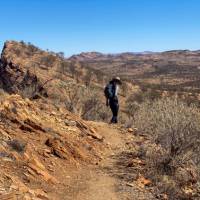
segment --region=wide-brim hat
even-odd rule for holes
[[[112,81],[114,81],[121,85],[122,83],[121,79],[119,78],[121,77],[116,77],[112,79],[114,80]]]

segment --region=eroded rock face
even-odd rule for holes
[[[45,74],[44,68],[43,64],[42,64],[41,60],[49,56],[48,53],[42,51],[33,46],[27,45],[23,43],[13,42],[15,41],[10,41],[5,43],[1,56],[0,65],[0,79],[1,87],[6,91],[10,93],[16,93],[22,95],[26,97],[33,98],[39,95],[47,96],[47,91],[45,87],[44,87],[46,79]],[[51,77],[48,78],[51,79]],[[56,56],[55,59],[56,61]]]
[[[52,199],[59,200],[64,198],[58,195],[63,194],[66,181],[73,169],[84,164],[90,164],[98,162],[101,158],[101,148],[105,148],[102,142],[100,142],[96,135],[95,130],[85,122],[76,116],[72,114],[67,110],[59,111],[52,106],[51,104],[46,107],[40,102],[32,101],[25,99],[18,95],[6,95],[5,99],[0,102],[0,199],[28,199],[32,200],[37,199]],[[71,124],[70,123],[66,124],[66,121],[71,121],[75,122]],[[43,106],[43,110],[39,109]]]

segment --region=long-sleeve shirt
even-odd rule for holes
[[[115,87],[115,96],[118,96],[119,86],[117,84]]]

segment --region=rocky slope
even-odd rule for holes
[[[134,124],[129,124],[129,130],[124,124],[117,126],[101,122],[85,121],[80,117],[95,120],[103,120],[107,121],[110,116],[104,104],[103,91],[104,78],[110,75],[120,75],[128,80],[141,81],[152,84],[152,80],[157,81],[164,76],[164,82],[171,86],[177,86],[178,82],[184,83],[181,89],[188,89],[188,83],[190,89],[198,89],[198,84],[193,85],[198,75],[199,52],[181,51],[173,51],[161,53],[144,53],[140,54],[126,53],[115,55],[106,55],[94,52],[74,56],[67,60],[63,58],[61,54],[43,51],[33,45],[22,42],[9,41],[5,43],[0,60],[0,171],[0,199],[41,200],[100,200],[111,199],[116,200],[139,199],[165,199],[175,200],[173,191],[177,192],[178,199],[199,199],[199,188],[197,184],[198,176],[187,165],[183,167],[179,177],[180,185],[170,179],[173,174],[166,174],[161,167],[160,182],[151,173],[151,162],[147,154],[153,152],[153,148],[158,146],[149,135],[139,133],[138,129],[134,129]],[[128,99],[131,106],[127,108],[130,118],[135,111],[135,103],[138,107],[137,99],[142,102],[147,98],[149,102],[155,100],[158,96],[150,90],[146,92],[128,82],[124,94],[120,93],[120,101],[121,111],[126,108],[126,97],[134,91],[133,98]],[[168,97],[170,93],[159,92],[159,96]],[[125,112],[120,112],[120,122],[125,122],[122,116]],[[158,148],[154,155],[161,155]],[[145,116],[150,115],[147,109]],[[199,93],[196,97],[199,103]],[[191,103],[195,100],[192,95]],[[129,119],[129,123],[134,121]],[[148,147],[152,147],[148,152]]]
[[[48,199],[53,200],[68,199],[70,189],[75,175],[79,169],[86,165],[98,164],[102,158],[102,153],[107,147],[101,135],[96,131],[94,127],[70,112],[65,108],[70,108],[60,103],[62,98],[66,103],[69,97],[72,101],[76,101],[75,97],[69,91],[76,91],[76,87],[84,87],[82,83],[77,83],[77,81],[66,69],[62,75],[60,70],[63,64],[68,66],[68,62],[55,53],[43,51],[36,47],[30,44],[26,44],[22,42],[9,41],[5,43],[1,56],[0,65],[0,83],[1,88],[0,95],[0,155],[1,162],[0,191],[0,199]],[[73,109],[75,105],[70,105]],[[74,68],[78,67],[73,65]]]
[[[117,159],[111,159],[112,155],[121,153],[129,146],[125,144],[133,135],[125,130],[130,136],[121,134],[119,130],[106,124],[100,123],[86,122],[76,115],[70,112],[68,108],[75,108],[74,103],[69,106],[64,106],[70,97],[72,102],[81,101],[76,97],[78,88],[85,88],[84,81],[78,80],[74,76],[72,68],[69,71],[69,61],[65,61],[61,56],[51,52],[45,52],[30,44],[26,44],[22,42],[9,41],[5,43],[1,56],[0,65],[0,81],[1,85],[0,96],[0,175],[0,199],[41,200],[45,199],[50,200],[93,199],[97,199],[96,192],[97,191],[99,199],[107,199],[111,198],[120,199],[125,198],[126,194],[126,189],[130,191],[128,196],[139,195],[139,189],[131,190],[127,180],[123,181],[115,177],[114,171],[121,165],[117,166],[111,163],[117,161]],[[92,80],[92,90],[100,96],[99,89],[102,94],[102,88],[97,81]],[[123,192],[118,193],[114,190],[118,187],[123,187]],[[80,66],[75,62],[73,66],[75,70],[79,70]],[[142,189],[147,196],[151,194],[146,189]],[[88,57],[93,57],[97,54],[93,53]],[[110,170],[105,170],[108,166],[113,172],[112,174]],[[103,110],[100,106],[98,114]],[[80,109],[80,104],[75,105]],[[125,171],[127,163],[123,167]],[[87,92],[83,94],[87,97]],[[93,114],[98,112],[93,110]],[[99,53],[97,56],[103,56]],[[103,192],[105,195],[99,195]],[[132,193],[137,190],[136,194]],[[65,104],[61,104],[64,100]],[[97,178],[100,174],[101,178]]]
[[[34,103],[27,99],[23,99],[17,95],[6,95],[1,99],[0,112],[0,157],[1,161],[0,174],[0,199],[7,199],[64,199],[63,196],[68,195],[63,190],[67,188],[70,179],[69,175],[81,165],[97,163],[101,160],[101,150],[104,146],[102,137],[96,133],[95,129],[90,125],[65,110],[57,110],[48,103]]]
[[[145,178],[141,173],[143,169],[144,163],[138,156],[141,142],[146,142],[143,137],[135,135],[134,130],[130,129],[129,130],[99,122],[86,122],[66,110],[58,109],[52,105],[48,99],[38,102],[25,99],[18,95],[9,95],[1,92],[0,113],[0,167],[0,199],[38,200],[97,200],[112,199],[121,200],[129,198],[146,199],[154,199],[152,192],[151,181]]]
[[[4,46],[1,56],[0,65],[0,84],[3,89],[10,94],[18,94],[25,98],[35,99],[39,100],[43,98],[48,98],[51,102],[51,103],[58,107],[66,108],[70,111],[88,120],[108,120],[108,114],[105,112],[103,88],[107,82],[108,77],[99,71],[82,66],[79,62],[65,59],[59,54],[44,51],[31,44],[26,44],[22,42],[7,41]],[[98,54],[94,52],[87,57],[102,56],[102,54]],[[126,86],[132,91],[132,85],[130,84]],[[125,102],[125,98],[122,96],[123,102]],[[95,106],[89,106],[92,102]],[[120,95],[125,96],[124,94],[120,93]],[[85,53],[81,56],[85,57]],[[98,95],[102,98],[97,98]]]
[[[55,73],[56,75],[56,66],[62,61],[59,57],[54,54],[43,51],[32,45],[28,45],[22,42],[9,41],[5,43],[1,56],[0,80],[3,88],[10,93],[18,93],[23,94],[27,96],[33,96],[39,93],[44,96],[47,96],[47,93],[51,94],[50,93],[51,84],[55,84],[56,80]],[[49,91],[46,90],[48,85]]]

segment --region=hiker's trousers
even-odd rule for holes
[[[109,100],[109,103],[113,116],[111,120],[111,123],[117,123],[118,121],[117,116],[118,118],[119,105],[117,97],[114,98]]]

